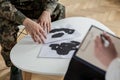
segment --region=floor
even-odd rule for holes
[[[116,32],[116,35],[120,37],[120,25],[119,27],[120,23],[120,0],[59,0],[60,2],[61,3],[65,5],[66,7],[66,17],[71,17],[78,16],[87,17],[95,19],[99,21],[110,28],[115,34]],[[7,68],[4,64],[2,57],[0,55],[0,80],[9,80],[9,68]],[[32,80],[62,80],[63,76],[56,76],[44,75],[32,74]],[[22,38],[25,35],[21,35],[23,36],[20,36],[18,40]]]

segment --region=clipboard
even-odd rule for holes
[[[104,32],[105,32],[110,36],[112,40],[115,45],[116,49],[118,52],[119,53],[120,53],[119,48],[120,50],[120,38],[116,37],[116,36],[101,29],[93,25],[91,25],[91,26],[83,40],[80,45],[79,49],[77,50],[76,51],[73,56],[71,60],[66,74],[64,78],[64,80],[105,80],[106,69],[108,69],[95,57],[94,52],[94,41],[97,35],[99,35],[103,33]]]
[[[78,48],[78,52],[77,50],[74,56],[75,57],[80,61],[83,62],[87,63],[87,65],[91,66],[93,68],[98,69],[98,70],[103,72],[107,70],[107,68],[102,64],[101,63],[95,56],[94,53],[94,41],[96,37],[97,36],[103,33],[105,31],[101,29],[93,25],[92,25],[86,35],[81,44],[79,50]],[[106,32],[111,39],[112,39],[112,43],[113,42],[118,53],[120,53],[120,38],[110,33]],[[120,57],[120,54],[118,54],[118,57]]]

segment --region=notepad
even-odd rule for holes
[[[106,71],[107,68],[102,64],[101,63],[95,56],[94,53],[94,41],[96,37],[97,36],[103,33],[105,31],[97,27],[92,25],[85,37],[81,44],[79,49],[76,53],[75,56],[91,64],[92,65],[93,65],[105,71]],[[120,38],[119,38],[116,36],[110,33],[106,32],[108,35],[109,37],[110,35],[110,39],[111,38],[113,43],[114,43],[116,49],[119,54],[118,57],[120,57]]]

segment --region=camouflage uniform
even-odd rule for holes
[[[24,19],[27,17],[31,18],[32,19],[38,19],[42,12],[43,11],[45,10],[50,11],[52,20],[53,21],[64,18],[65,16],[65,10],[64,6],[58,3],[58,0],[0,0],[0,43],[2,47],[2,49],[1,53],[4,59],[6,64],[8,67],[12,66],[12,64],[10,60],[10,52],[13,47],[16,43],[17,37],[17,33],[19,30],[17,26],[23,23]]]

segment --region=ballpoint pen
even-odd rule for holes
[[[103,34],[100,35],[100,36],[105,47],[109,47],[109,43],[110,44],[108,40],[103,36]]]

